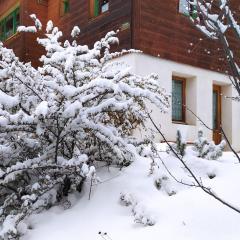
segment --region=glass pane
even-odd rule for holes
[[[176,121],[183,121],[183,86],[183,82],[178,80],[173,80],[172,83],[172,119]]]
[[[109,9],[109,1],[105,0],[102,2],[101,8],[101,12],[103,13],[108,11]]]
[[[4,41],[4,26],[3,22],[0,22],[0,41]]]
[[[6,38],[8,38],[14,34],[14,17],[13,17],[14,15],[13,14],[9,15],[6,19]]]
[[[179,12],[185,14],[185,15],[189,15],[189,5],[188,0],[179,0]]]
[[[18,27],[19,25],[20,27],[20,16],[19,9],[17,9],[16,12],[16,31]]]
[[[213,128],[214,130],[217,129],[218,125],[218,109],[217,111],[218,105],[218,97],[217,92],[214,91],[213,94]]]
[[[69,2],[70,1],[66,0],[64,2],[64,13],[68,13],[69,11]]]

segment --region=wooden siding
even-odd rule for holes
[[[37,37],[42,36],[42,32],[37,34],[29,33],[17,33],[5,41],[4,45],[9,48],[12,48],[17,56],[23,61],[27,62],[31,61],[34,66],[38,66],[40,64],[39,60],[40,56],[44,53],[44,49],[38,46],[36,41]],[[20,8],[20,24],[22,25],[29,26],[34,24],[32,20],[29,15],[35,12],[43,24],[46,24],[47,18],[47,6],[39,4],[37,0],[30,0],[32,1],[24,0],[0,0],[0,18],[10,9],[19,2]]]
[[[24,37],[25,43],[24,41],[25,51],[25,56],[24,60],[27,62],[31,61],[34,67],[40,65],[39,59],[44,53],[44,49],[40,46],[38,45],[37,40],[38,37],[42,37],[45,32],[45,28],[47,21],[48,14],[48,9],[47,5],[41,4],[39,4],[37,0],[33,0],[29,1],[30,0],[24,0],[24,5],[22,5],[23,9],[24,9],[23,20],[23,25],[28,26],[30,26],[34,24],[32,19],[28,16],[35,13],[42,23],[43,27],[43,30],[38,33],[24,33]]]
[[[58,26],[64,33],[65,38],[70,38],[70,34],[73,26],[78,25],[81,30],[80,43],[83,44],[92,45],[96,41],[103,37],[106,33],[112,30],[122,29],[123,24],[130,26],[127,29],[120,31],[119,35],[118,35],[121,40],[118,49],[131,48],[131,0],[118,0],[110,1],[110,9],[109,11],[94,18],[90,19],[89,10],[89,0],[70,0],[70,12],[60,18],[59,10],[60,8],[59,1],[53,0],[49,0],[49,5],[48,18],[53,20],[54,24]]]
[[[178,0],[158,1],[160,0],[134,0],[134,26],[133,38],[134,40],[133,47],[139,49],[148,54],[177,62],[182,63],[220,72],[224,72],[227,70],[223,52],[217,42],[207,38],[194,27],[186,17],[178,12]],[[238,43],[236,39],[232,38],[230,44],[237,54],[238,60],[240,56],[238,50]],[[232,0],[232,5],[236,11],[235,16],[239,16],[239,4],[238,0]]]
[[[74,25],[78,25],[81,29],[80,43],[92,46],[94,42],[103,37],[108,31],[120,29],[118,36],[121,44],[112,50],[128,49],[133,48],[142,50],[144,53],[181,63],[187,64],[216,71],[225,72],[226,66],[224,56],[216,41],[211,41],[201,34],[189,21],[186,17],[178,12],[178,4],[179,0],[170,0],[166,1],[160,0],[110,0],[110,11],[90,20],[89,9],[89,0],[70,0],[70,12],[60,17],[60,0],[44,0],[43,4],[39,4],[37,0],[0,0],[0,16],[2,15],[17,2],[20,2],[20,8],[21,24],[26,25],[33,25],[28,15],[35,12],[42,22],[45,30],[46,21],[50,19],[63,31],[65,39],[71,39],[70,34]],[[43,54],[43,49],[37,46],[36,39],[39,35],[28,33],[23,33],[15,35],[5,43],[8,47],[13,48],[18,56],[25,61],[32,61],[35,66],[39,65],[38,59]],[[230,45],[235,49],[239,58],[240,52],[238,46],[239,42],[232,36]],[[239,17],[239,0],[232,0],[233,6],[236,11],[235,16]]]
[[[14,49],[14,51],[18,57],[22,60],[24,60],[25,53],[24,44],[24,38],[23,34],[21,34],[17,33],[11,37],[5,42],[4,43],[5,46],[9,48]],[[0,18],[6,14],[11,8],[19,2],[19,4],[22,4],[22,0],[16,1],[18,0],[0,0]],[[20,20],[22,23],[22,9],[20,9]]]

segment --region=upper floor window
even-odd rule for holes
[[[66,14],[70,11],[70,5],[69,0],[59,0],[61,1],[60,4],[60,16],[62,16]]]
[[[186,86],[186,79],[177,77],[173,77],[172,82],[172,121],[183,122],[185,122],[185,110],[186,96],[185,92]]]
[[[196,18],[197,16],[196,7],[190,3],[194,1],[192,0],[179,0],[179,12],[187,16],[192,16],[190,17]]]
[[[90,14],[90,16],[91,18],[96,17],[101,14],[107,12],[109,9],[109,0],[89,0]]]
[[[17,32],[17,28],[20,24],[20,18],[19,7],[18,7],[8,15],[0,20],[0,40],[3,41],[4,41],[9,38]]]

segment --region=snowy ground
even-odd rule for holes
[[[70,209],[64,211],[62,207],[55,207],[48,211],[39,215],[33,217],[29,220],[32,228],[23,239],[28,240],[95,240],[102,239],[98,232],[107,232],[110,237],[105,239],[120,240],[203,240],[238,240],[240,236],[240,215],[219,203],[215,200],[208,196],[199,189],[187,187],[176,183],[167,173],[160,161],[156,160],[160,168],[156,168],[153,175],[149,176],[150,160],[143,159],[139,159],[130,166],[120,172],[112,168],[109,173],[105,168],[98,174],[104,183],[94,186],[90,202],[88,199],[89,185],[85,187],[84,194],[77,196],[71,196],[70,199],[73,205]],[[202,180],[205,185],[211,187],[217,194],[240,208],[240,165],[231,153],[225,153],[223,157],[217,161],[212,161],[200,159],[192,157],[186,157],[186,162],[191,168]],[[131,210],[132,206],[124,206],[119,199],[122,192],[129,194],[138,204],[138,211],[143,213],[156,221],[155,226],[145,226],[134,222],[134,218]],[[176,177],[187,182],[191,182],[192,180],[177,160],[172,157],[167,156],[164,152],[160,154],[167,166]],[[158,178],[163,178],[161,190],[157,189],[154,183]],[[208,176],[215,174],[217,176],[211,180]],[[173,191],[177,194],[172,195]]]

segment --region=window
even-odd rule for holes
[[[89,0],[89,6],[90,16],[91,18],[96,17],[101,14],[105,13],[105,12],[109,11],[109,0]]]
[[[70,11],[70,7],[69,0],[59,0],[61,1],[60,4],[60,16],[64,16],[66,14]]]
[[[185,15],[186,16],[190,16],[195,19],[196,17],[197,19],[197,16],[196,7],[191,4],[192,1],[193,3],[193,0],[179,0],[179,12]]]
[[[4,41],[9,38],[17,32],[17,28],[20,24],[20,19],[19,8],[17,8],[7,16],[4,18],[0,20],[0,40],[3,41]]]
[[[186,83],[186,79],[183,78],[173,77],[172,82],[172,121],[181,122],[185,122],[185,108],[186,98],[185,93]]]

